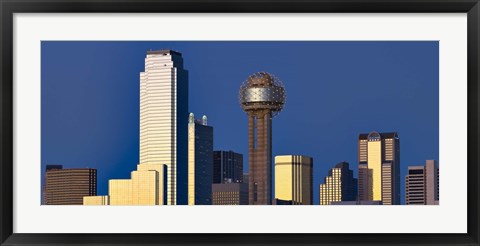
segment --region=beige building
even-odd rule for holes
[[[281,156],[275,156],[275,199],[284,202],[290,202],[297,205],[311,205],[312,203],[313,170],[313,159],[310,157],[298,155],[285,155]]]
[[[166,188],[165,179],[166,165],[140,164],[136,166],[138,170],[131,172],[131,179],[119,179],[109,180],[109,189],[110,205],[162,205],[166,204],[165,190]]]
[[[142,164],[144,165],[137,165],[137,170],[131,172],[131,179],[115,179],[109,180],[108,189],[109,196],[103,196],[83,197],[83,205],[162,205],[166,204],[166,183],[165,185],[166,177],[166,166],[164,165]]]
[[[109,196],[86,196],[84,197],[83,198],[83,205],[109,205]]]
[[[130,179],[117,179],[113,180],[109,180],[109,187],[110,205],[133,205],[132,202],[132,192],[131,187],[132,187]]]
[[[358,185],[358,198],[362,201],[381,201],[385,205],[400,204],[400,141],[397,132],[385,133],[372,132],[368,134],[360,134],[358,142],[359,146]]]

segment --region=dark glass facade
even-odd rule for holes
[[[194,169],[189,171],[190,175],[193,171],[194,178],[193,180],[194,184],[189,185],[189,190],[193,188],[194,202],[195,205],[212,205],[212,183],[213,177],[212,173],[213,161],[213,127],[206,125],[206,122],[196,121],[190,123],[189,126],[195,129],[189,129],[191,136],[189,136],[189,145],[193,143],[193,148],[188,150],[195,152],[188,155],[194,158],[193,160],[189,160],[189,166]],[[188,204],[193,204],[190,200]]]
[[[243,155],[232,151],[214,151],[213,158],[213,183],[225,183],[230,181],[236,183],[244,183],[243,176]]]

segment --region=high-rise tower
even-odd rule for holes
[[[242,109],[248,114],[249,142],[249,205],[267,205],[272,203],[271,193],[272,179],[271,175],[272,161],[272,119],[277,113],[281,111],[284,105],[286,96],[284,88],[280,80],[271,74],[264,72],[258,72],[249,76],[240,88],[239,98]]]
[[[211,205],[212,203],[213,162],[213,127],[207,125],[207,117],[204,115],[201,120],[196,120],[193,113],[190,113],[189,117],[188,132],[188,143],[189,147],[188,156],[188,205]]]
[[[385,205],[396,205],[400,204],[400,142],[397,132],[385,133],[379,133],[374,131],[368,134],[359,134],[359,144],[358,187],[358,194],[359,200],[380,201]]]
[[[170,50],[157,50],[155,51],[148,51],[145,60],[145,71],[140,73],[140,154],[139,169],[157,170],[162,173],[163,165],[167,166],[167,205],[187,204],[188,146],[188,71],[183,68],[183,59],[181,53]]]

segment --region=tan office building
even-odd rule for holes
[[[63,169],[63,165],[47,165],[45,177],[44,198],[44,205],[83,205],[83,196],[96,196],[97,180],[97,174],[96,169],[88,168],[77,168]]]
[[[298,205],[311,205],[312,203],[313,170],[313,159],[310,157],[299,155],[284,155],[282,156],[275,156],[275,200],[287,201],[291,201],[291,204]]]
[[[368,134],[360,134],[358,141],[359,150],[358,181],[358,196],[360,201],[381,201],[385,205],[400,204],[400,141],[397,132],[387,133],[372,132]]]
[[[83,198],[83,205],[109,205],[109,196],[87,196]]]
[[[115,179],[109,180],[109,198],[110,202],[109,205],[162,205],[166,204],[166,198],[165,194],[167,185],[166,184],[166,165],[153,165],[139,164],[136,171],[132,171],[131,175],[131,179]]]
[[[439,185],[438,178],[439,170],[437,162],[434,160],[427,160],[425,166],[408,166],[408,173],[405,179],[405,199],[406,205],[435,205],[439,204]]]
[[[108,186],[108,190],[110,199],[110,205],[133,205],[132,202],[132,192],[131,187],[132,187],[130,179],[116,179],[112,180],[109,180]]]

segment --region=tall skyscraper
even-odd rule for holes
[[[167,166],[167,205],[187,204],[187,186],[188,166],[187,162],[188,138],[188,71],[183,68],[183,59],[181,53],[170,50],[157,50],[155,51],[148,51],[145,60],[145,71],[140,73],[140,156],[139,167],[147,164],[149,170],[163,171],[163,165]]]
[[[204,115],[201,120],[195,120],[193,112],[189,114],[188,134],[188,205],[212,205],[213,161],[213,127],[207,125],[207,117]]]
[[[330,205],[334,202],[345,201],[356,201],[357,197],[357,179],[353,177],[353,171],[349,169],[349,163],[345,162],[341,162],[337,164],[336,163],[335,167],[329,170],[328,175],[324,179],[324,183],[320,185],[320,205]]]
[[[248,205],[248,185],[245,183],[232,183],[228,182],[216,184],[212,184],[212,205]]]
[[[359,150],[358,181],[358,192],[359,200],[366,201],[381,201],[385,205],[393,205],[400,204],[400,141],[397,132],[385,133],[379,133],[374,131],[368,134],[360,134],[358,141]]]
[[[63,165],[47,165],[46,169],[44,193],[44,205],[83,205],[83,196],[96,196],[97,188],[97,170],[90,168],[77,168],[63,169]]]
[[[282,110],[285,102],[285,90],[280,80],[268,73],[264,72],[258,72],[248,77],[244,83],[240,88],[239,94],[241,107],[248,115],[249,141],[249,204],[254,205],[267,205],[272,203],[271,199],[272,173],[271,175],[272,161],[272,119],[276,114]]]
[[[214,151],[213,177],[213,183],[223,183],[229,180],[232,180],[232,182],[243,183],[243,155],[232,151]]]
[[[275,156],[275,199],[283,202],[287,202],[291,201],[291,204],[298,205],[311,205],[312,203],[313,192],[312,188],[313,184],[313,159],[310,157],[299,155],[284,155],[284,156]]]
[[[433,205],[438,204],[439,200],[439,187],[438,176],[439,170],[437,162],[434,160],[427,160],[425,166],[408,166],[408,173],[405,179],[405,201],[407,205]]]
[[[181,53],[171,50],[158,50],[154,51],[148,51],[145,60],[145,71],[140,73],[140,158],[137,170],[131,171],[131,179],[115,179],[109,180],[109,205],[166,205],[187,204],[188,198],[187,182],[188,178],[188,71],[183,68],[183,59]],[[102,197],[85,199],[85,205],[106,205]]]

